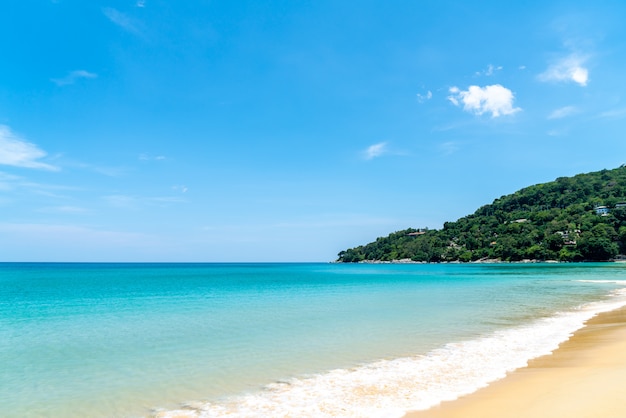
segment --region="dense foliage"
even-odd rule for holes
[[[466,262],[487,259],[496,259],[504,261],[520,261],[525,259],[571,261],[596,260],[609,260],[626,253],[626,167],[622,166],[616,169],[559,178],[552,182],[531,186],[495,200],[492,204],[481,207],[473,214],[452,222],[446,222],[441,230],[421,230],[411,229],[395,232],[366,245],[341,251],[337,260],[343,262],[357,262],[367,260],[389,261],[404,259],[433,262],[450,261]]]

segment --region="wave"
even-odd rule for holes
[[[609,284],[617,284],[626,286],[626,280],[576,280],[577,282],[586,283],[590,283]]]
[[[428,409],[444,401],[453,400],[473,392],[505,376],[508,372],[527,366],[529,360],[551,353],[595,315],[626,306],[626,288],[613,291],[610,300],[590,303],[568,312],[560,312],[551,317],[541,319],[527,325],[501,330],[484,337],[465,341],[450,343],[425,355],[378,361],[350,369],[337,369],[322,374],[270,384],[261,391],[231,398],[220,402],[194,403],[177,410],[155,412],[155,417],[288,417],[402,417],[407,411]]]

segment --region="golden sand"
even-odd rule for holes
[[[520,369],[487,387],[457,400],[443,403],[429,410],[409,413],[405,418],[424,418],[428,417],[447,418],[501,418],[505,417],[544,418],[564,417],[573,418],[591,418],[626,417],[626,307],[610,312],[601,314],[592,319],[569,340],[565,342],[552,354],[531,361],[528,367]]]

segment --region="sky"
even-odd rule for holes
[[[0,261],[66,261],[213,262],[334,261],[340,251],[410,227],[436,229],[520,188],[575,174],[615,168],[626,162],[626,1],[407,1],[277,0],[258,1],[90,0],[26,0],[3,4],[0,25]]]

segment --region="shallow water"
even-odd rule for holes
[[[550,352],[594,313],[626,304],[625,264],[441,265],[247,264],[0,264],[0,413],[8,417],[145,416],[183,408],[199,416],[249,415],[262,416],[401,416],[406,409],[425,408],[476,389],[526,363],[528,359]]]

